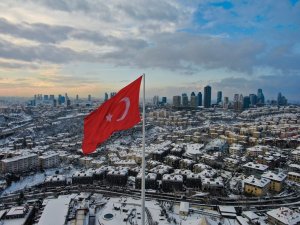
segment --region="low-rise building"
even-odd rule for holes
[[[202,184],[202,191],[207,191],[211,193],[211,194],[220,195],[223,193],[224,193],[224,183],[222,177],[210,178],[203,178],[203,176],[201,180]]]
[[[108,171],[107,176],[106,174],[106,179],[111,185],[124,186],[126,185],[128,176],[128,169],[126,168],[121,167],[119,168],[114,168]]]
[[[295,182],[300,183],[300,173],[294,172],[289,172],[288,175],[288,180]]]
[[[244,186],[244,193],[255,196],[259,197],[264,196],[267,192],[270,186],[271,181],[269,179],[263,178],[260,179],[256,178],[252,175],[243,180]]]
[[[162,176],[162,189],[164,192],[168,192],[181,191],[183,190],[183,179],[182,175],[166,174]]]
[[[43,155],[38,157],[39,161],[40,168],[44,169],[49,168],[55,167],[59,165],[60,162],[60,158],[58,153],[52,152],[48,152],[50,153],[44,153]]]
[[[258,177],[263,174],[263,173],[267,171],[268,167],[269,166],[257,163],[251,162],[249,162],[243,165],[244,174],[245,173],[247,175],[253,175]]]
[[[53,176],[48,176],[46,177],[44,182],[44,186],[62,186],[66,184],[66,177],[63,175],[55,175]]]
[[[157,188],[157,174],[153,173],[146,173],[145,176],[145,189],[151,189],[156,190]],[[137,175],[136,179],[135,186],[136,189],[141,189],[141,183],[142,177],[142,173],[141,172]]]
[[[279,173],[277,174],[270,171],[268,171],[261,176],[263,178],[265,178],[271,180],[270,189],[271,191],[280,192],[283,188],[284,182],[287,177],[287,175],[283,173]]]
[[[81,171],[76,171],[72,176],[72,183],[77,184],[92,184],[93,182],[93,173],[90,171],[83,170]]]
[[[300,215],[299,211],[288,209],[290,208],[285,207],[281,207],[267,212],[268,220],[270,224],[275,225],[296,225],[300,224]]]
[[[2,173],[20,173],[27,172],[32,170],[36,170],[38,167],[38,158],[37,154],[32,154],[34,153],[30,154],[22,155],[11,158],[9,158],[1,160],[1,169]]]

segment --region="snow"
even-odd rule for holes
[[[0,196],[1,196],[18,191],[22,190],[25,188],[29,188],[36,185],[43,183],[46,177],[46,176],[50,176],[54,175],[57,170],[60,170],[56,168],[52,168],[45,171],[45,173],[37,173],[33,175],[25,177],[19,181],[15,182],[11,182],[13,183],[3,191]],[[64,175],[68,175],[69,174],[65,172]],[[70,173],[72,173],[72,171],[67,171]]]
[[[60,198],[56,199],[50,199],[47,204],[45,208],[39,221],[38,225],[54,225],[52,224],[59,225],[63,225],[65,224],[67,213],[68,215],[69,205],[71,200],[71,196],[60,196]]]
[[[296,225],[296,224],[300,223],[300,213],[297,212],[285,207],[280,207],[282,208],[275,209],[268,212],[267,211],[267,215],[272,217],[284,224],[292,225]]]

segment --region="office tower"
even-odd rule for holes
[[[69,94],[65,93],[65,100],[66,102],[69,98],[68,99],[68,95]]]
[[[58,104],[60,105],[64,103],[65,103],[65,96],[63,96],[59,94],[58,99]]]
[[[34,98],[35,101],[37,99],[37,95],[35,93]]]
[[[287,98],[286,100],[285,96],[282,95],[280,91],[278,94],[277,100],[277,104],[278,106],[282,106],[287,105]]]
[[[153,105],[158,106],[159,104],[159,96],[154,96],[153,99]]]
[[[242,94],[240,94],[238,102],[238,110],[241,111],[242,111],[244,107],[243,102],[244,102],[244,98]]]
[[[55,99],[53,99],[53,106],[56,107],[57,107],[57,100]]]
[[[47,101],[48,101],[49,97],[48,95],[44,95],[44,100]]]
[[[190,106],[193,107],[197,107],[197,97],[195,95],[191,95]]]
[[[181,96],[173,96],[173,106],[176,107],[180,107],[181,103]]]
[[[262,89],[258,89],[257,96],[257,104],[260,105],[264,105],[265,101],[264,95],[262,91]]]
[[[104,101],[107,101],[109,97],[108,95],[109,94],[105,92]]]
[[[229,98],[228,97],[224,97],[223,108],[224,108],[228,109],[229,105]]]
[[[188,97],[186,93],[183,93],[182,96],[182,105],[183,107],[187,107],[188,105]]]
[[[222,91],[218,91],[217,94],[217,104],[221,103],[222,101]]]
[[[198,92],[197,99],[197,106],[202,106],[202,93],[200,92]]]
[[[77,93],[76,97],[76,101],[79,101],[79,95]]]
[[[196,96],[194,91],[193,93],[192,91],[191,96],[191,97],[194,96]]]
[[[53,101],[54,99],[54,95],[50,95],[49,99]]]
[[[250,99],[250,104],[251,106],[255,106],[257,103],[257,96],[255,94],[251,94],[249,95]]]
[[[71,100],[69,99],[66,100],[67,106],[67,107],[71,106]]]
[[[88,101],[91,102],[91,94],[89,94],[88,97]]]
[[[167,102],[167,97],[162,97],[162,104],[166,104]]]
[[[204,107],[206,108],[210,108],[211,106],[211,88],[210,86],[206,86],[205,88],[204,86]]]
[[[239,107],[239,94],[234,94],[233,105],[233,109],[237,111],[238,111]]]
[[[249,96],[245,96],[243,100],[243,107],[244,109],[248,109],[250,106],[251,102],[250,101],[250,97]]]

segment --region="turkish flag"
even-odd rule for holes
[[[106,140],[116,131],[128,129],[139,123],[141,121],[139,109],[139,99],[140,87],[142,76],[133,82],[128,85],[122,89],[114,96],[105,102],[98,108],[84,118],[84,135],[82,147],[84,154],[89,154],[95,151],[98,145],[102,143]]]

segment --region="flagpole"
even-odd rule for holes
[[[142,225],[145,225],[145,74],[143,74],[143,111],[142,118],[143,122],[142,127],[142,188],[141,192],[142,206]]]

